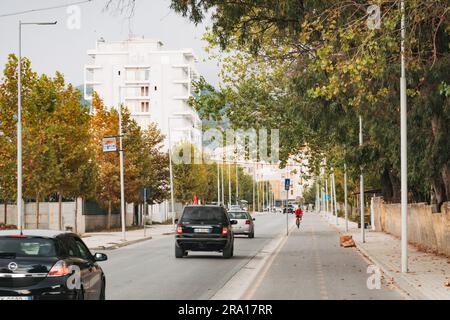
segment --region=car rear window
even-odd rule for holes
[[[208,207],[204,207],[198,206],[200,207],[189,207],[185,208],[180,222],[188,224],[193,223],[200,223],[200,222],[213,224],[220,223],[227,223],[227,218],[225,213],[223,209],[219,208]]]
[[[15,237],[0,237],[0,258],[9,256],[22,257],[49,257],[56,256],[56,251],[55,244],[54,240],[50,239],[34,237],[27,237],[23,238]]]
[[[248,219],[247,213],[243,212],[229,212],[229,215],[231,219]]]

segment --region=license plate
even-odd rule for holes
[[[210,233],[211,231],[211,229],[201,228],[195,228],[194,231],[196,233]]]
[[[3,300],[16,301],[33,300],[31,296],[9,296],[1,297],[0,295],[0,300],[5,301]]]

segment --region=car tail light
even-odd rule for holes
[[[183,229],[181,224],[179,224],[177,225],[176,234],[183,234]]]
[[[13,235],[7,237],[9,238],[29,238],[27,236],[23,235],[19,235],[21,234],[17,235]]]
[[[228,227],[223,227],[222,230],[221,234],[224,236],[228,235]]]
[[[245,224],[248,225],[252,224],[251,223],[250,220],[246,220]]]
[[[48,276],[51,277],[57,277],[64,276],[68,275],[72,273],[68,266],[67,265],[64,261],[60,260],[54,265],[48,273]]]

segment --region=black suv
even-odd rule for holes
[[[181,219],[176,221],[177,225],[175,240],[175,255],[177,259],[187,255],[187,251],[213,251],[222,252],[224,258],[230,258],[233,256],[234,240],[234,236],[231,225],[236,224],[236,220],[230,220],[225,208],[221,206],[209,205],[194,205],[185,207]]]

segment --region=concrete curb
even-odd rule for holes
[[[375,258],[356,240],[355,241],[356,249],[367,259],[380,268],[383,273],[384,274],[391,279],[398,288],[406,293],[411,299],[416,300],[430,300],[430,298],[425,295],[418,290],[414,288],[414,287],[407,278],[401,275],[396,273],[389,270],[388,267]],[[327,216],[320,215],[329,225],[336,229],[339,234],[346,234],[343,232],[336,226],[329,221]]]
[[[148,236],[150,237],[142,238],[138,239],[115,244],[108,246],[103,246],[91,248],[88,249],[93,250],[112,250],[135,244],[146,241],[150,240],[154,237]]]

